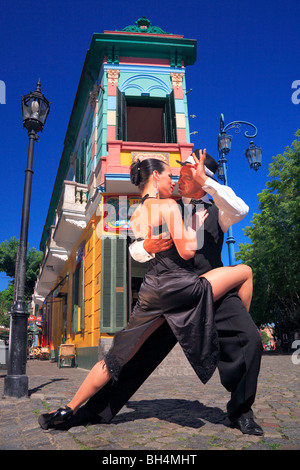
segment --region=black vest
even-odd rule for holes
[[[212,201],[212,204],[208,204],[204,203],[204,207],[208,210],[209,215],[204,223],[204,237],[203,232],[200,228],[199,235],[199,241],[201,248],[197,250],[193,261],[195,270],[199,275],[207,272],[215,268],[223,266],[221,255],[224,237],[224,234],[218,222],[218,218],[219,210]],[[177,202],[183,207],[182,201],[181,200]]]

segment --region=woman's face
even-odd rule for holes
[[[157,179],[159,191],[159,196],[162,198],[168,198],[172,196],[174,185],[175,187],[175,182],[172,181],[172,174],[170,169],[171,168],[164,164],[165,168],[164,170],[161,174],[157,173]]]

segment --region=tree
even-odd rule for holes
[[[266,346],[269,344],[269,340],[270,340],[268,335],[265,331],[261,331],[260,333],[261,339],[263,345]]]
[[[254,293],[250,312],[258,325],[269,323],[274,323],[281,328],[281,333],[288,333],[299,325],[300,318],[299,305],[300,292],[299,287],[299,265],[300,215],[299,211],[300,203],[300,168],[299,164],[300,154],[300,129],[296,134],[297,139],[292,143],[293,148],[287,148],[283,155],[278,155],[272,159],[269,169],[270,180],[266,184],[266,188],[258,195],[260,213],[253,215],[252,225],[247,227],[243,232],[250,238],[251,243],[239,244],[238,258],[253,268]]]
[[[5,272],[10,278],[14,279],[15,274],[15,269],[17,253],[19,244],[19,240],[12,236],[9,241],[5,241],[0,244],[0,271]],[[42,252],[37,251],[35,248],[29,248],[27,255],[25,281],[25,291],[24,295],[26,301],[30,300],[32,295],[35,283],[39,270],[42,259]],[[13,299],[13,292],[14,280],[9,283],[7,290],[0,292],[0,311],[5,312],[10,309]]]
[[[7,326],[9,325],[9,316],[5,314],[9,311],[11,306],[12,306],[14,295],[14,285],[13,281],[10,281],[8,287],[4,291],[0,292],[0,325]]]
[[[5,241],[0,244],[0,271],[5,272],[10,278],[14,278],[15,272],[15,262],[17,254],[19,244],[19,240],[14,237],[12,237],[9,241]]]

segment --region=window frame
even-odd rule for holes
[[[164,118],[164,142],[156,142],[159,143],[177,143],[176,117],[175,100],[174,90],[164,98],[156,97],[152,97],[147,94],[139,96],[127,96],[117,88],[117,98],[116,115],[117,119],[116,136],[117,140],[127,141],[127,106],[148,107],[156,107],[163,108]]]

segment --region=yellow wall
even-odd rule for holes
[[[131,151],[125,152],[127,151],[122,151],[120,155],[120,160],[121,166],[126,166],[130,167],[131,163]],[[176,160],[181,160],[180,153],[170,153],[170,167],[176,168],[180,167],[180,164],[177,163]]]
[[[56,284],[67,275],[69,276],[64,291],[68,292],[67,309],[67,336],[66,343],[74,343],[78,348],[98,346],[98,341],[100,337],[100,294],[101,272],[101,239],[99,236],[99,225],[97,231],[97,225],[100,219],[95,213],[87,227],[82,234],[60,274],[55,284]],[[72,319],[72,283],[73,273],[76,267],[76,252],[81,243],[85,243],[84,258],[84,296],[85,300],[84,329],[76,333],[71,331]],[[52,332],[51,336],[53,344],[53,349],[57,350],[57,347],[62,343],[63,319],[63,299],[55,298],[48,299],[52,304]],[[80,318],[80,308],[78,315]]]

